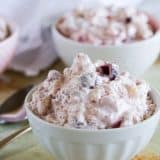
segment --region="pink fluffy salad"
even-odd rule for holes
[[[63,74],[55,70],[50,71],[47,78],[36,88],[32,96],[31,100],[28,104],[29,108],[37,115],[41,118],[47,121],[56,125],[74,128],[93,129],[102,129],[123,127],[127,126],[131,126],[137,123],[142,121],[152,115],[155,109],[155,106],[149,94],[150,92],[150,88],[148,84],[143,80],[138,80],[134,78],[127,72],[120,72],[119,67],[115,64],[113,64],[107,61],[98,60],[97,62],[93,63],[87,55],[80,53],[75,58],[71,67],[64,69]]]
[[[129,7],[123,8],[112,6],[109,7],[84,9],[86,8],[76,9],[67,13],[59,19],[56,25],[57,30],[64,36],[70,39],[83,43],[85,43],[97,45],[119,45],[125,43],[129,43],[147,39],[153,36],[155,32],[155,28],[152,24],[150,17],[144,12],[134,8]]]

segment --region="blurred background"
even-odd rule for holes
[[[132,1],[128,0],[122,0],[118,1],[114,0],[72,0],[68,1],[64,0],[57,1],[45,0],[47,1],[39,0],[22,0],[24,1],[18,0],[9,1],[11,0],[6,0],[1,3],[0,16],[8,20],[8,23],[15,24],[18,36],[16,44],[16,49],[13,43],[11,51],[13,55],[8,53],[9,61],[6,53],[5,55],[6,59],[4,60],[1,59],[0,61],[7,62],[0,67],[3,72],[7,69],[14,70],[22,73],[27,76],[35,76],[39,74],[39,72],[54,63],[57,58],[56,52],[54,48],[53,41],[50,31],[50,29],[56,18],[61,15],[66,11],[76,7],[81,7],[79,6],[85,7],[110,5],[112,4],[120,6],[135,6],[141,9],[145,10],[153,15],[158,19],[160,19],[160,14],[158,13],[160,9],[160,2],[157,0],[136,0]]]

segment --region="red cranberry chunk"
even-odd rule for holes
[[[114,125],[113,123],[112,128],[120,128],[121,124],[122,124],[122,120],[117,121]]]
[[[111,65],[110,64],[106,64],[106,65],[101,66],[102,72],[102,74],[109,75],[111,71]]]
[[[108,76],[110,80],[114,80],[116,77],[118,73],[117,72],[113,67],[112,64],[105,64],[97,68],[97,73],[98,71],[101,75],[105,75]]]
[[[131,23],[132,19],[131,17],[127,17],[125,20],[125,22],[126,24]]]

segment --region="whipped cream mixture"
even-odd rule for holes
[[[59,20],[57,24],[57,29],[60,33],[66,37],[79,42],[92,44],[97,45],[118,45],[120,44],[133,42],[143,40],[152,37],[154,34],[155,30],[151,24],[150,19],[147,15],[147,14],[138,10],[134,8],[129,7],[127,8],[121,8],[113,6],[111,6],[111,7],[91,9],[76,9],[66,14],[62,17]]]
[[[148,95],[150,91],[150,87],[145,81],[141,80],[134,79],[129,73],[125,72],[120,72],[119,68],[116,64],[112,64],[107,61],[102,61],[100,60],[95,63],[93,63],[87,55],[81,53],[76,56],[71,67],[64,69],[63,73],[53,70],[50,71],[46,80],[38,86],[33,95],[31,100],[28,104],[32,111],[43,119],[54,124],[74,128],[95,129],[99,129],[116,128],[121,127],[130,126],[139,122],[145,119],[150,116],[154,112],[155,106],[151,99]]]

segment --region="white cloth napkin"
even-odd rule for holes
[[[12,1],[10,0],[6,0],[1,2],[0,15],[4,16],[10,19],[15,22],[19,26],[20,32],[20,41],[19,45],[17,49],[17,54],[11,63],[10,68],[22,72],[28,76],[33,76],[38,74],[40,70],[41,70],[52,64],[57,57],[55,49],[54,51],[53,43],[50,30],[50,24],[52,24],[56,17],[64,12],[77,6],[91,6],[106,5],[112,4],[121,5],[136,5],[152,13],[156,16],[159,16],[158,12],[160,9],[160,1],[156,0],[146,0],[148,1],[140,0],[136,0],[132,1],[128,0],[123,0],[119,1],[115,0],[71,0],[68,1],[64,0],[33,0],[16,0]]]
[[[57,16],[68,9],[70,9],[79,4],[79,0],[73,0],[69,1],[63,0],[58,1],[54,0],[53,1],[47,0],[20,0],[13,0],[15,1],[8,0],[4,0],[1,4],[0,14],[10,20],[15,22],[19,26],[20,34],[20,40],[19,45],[17,48],[17,54],[11,63],[9,68],[22,72],[28,76],[32,76],[37,75],[39,71],[49,66],[57,57],[55,50],[54,50],[52,38],[50,30],[50,25],[54,20]]]

